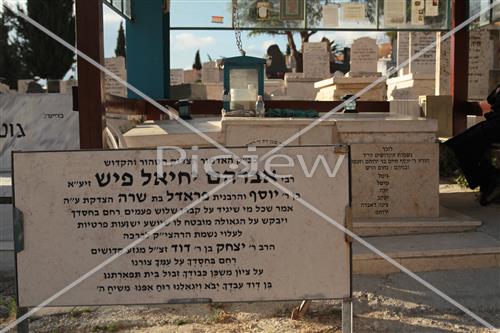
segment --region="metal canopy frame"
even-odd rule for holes
[[[128,20],[132,20],[132,12],[131,7],[132,9],[131,2],[133,0],[103,0],[103,3],[123,18]]]

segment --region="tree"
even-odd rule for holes
[[[10,13],[13,21],[15,32],[18,38],[16,43],[19,50],[19,55],[29,75],[49,79],[61,79],[71,67],[75,60],[73,52],[62,46],[56,41],[13,13]],[[30,17],[59,36],[71,45],[75,45],[75,18],[73,12],[73,0],[28,0],[26,6],[26,11],[18,5],[18,10],[24,12]]]
[[[303,21],[298,21],[290,20],[284,21],[280,20],[279,7],[280,0],[272,0],[273,6],[269,20],[257,20],[257,2],[261,0],[251,0],[253,1],[238,2],[238,13],[241,21],[240,24],[244,27],[255,27],[263,30],[253,30],[250,35],[268,34],[273,36],[276,35],[283,35],[287,36],[287,40],[291,50],[291,54],[294,58],[296,63],[297,71],[301,73],[303,66],[302,52],[298,50],[294,38],[295,33],[300,35],[302,45],[307,42],[311,36],[317,32],[316,30],[295,30],[303,28]],[[307,0],[305,8],[307,15],[308,26],[314,27],[319,26],[322,16],[322,8],[323,2],[319,0]],[[267,27],[271,30],[265,30]]]
[[[1,15],[0,18],[0,78],[8,85],[13,89],[17,88],[17,79],[22,77],[23,68],[18,56],[19,53],[15,44],[10,40],[9,35],[11,30],[11,26],[7,15]]]
[[[121,57],[126,57],[125,33],[123,27],[123,22],[120,22],[120,26],[118,32],[117,42],[115,50],[115,55],[116,57],[123,56]]]
[[[200,70],[202,69],[202,65],[200,56],[200,52],[198,49],[195,55],[195,59],[194,62],[192,66],[193,69]]]

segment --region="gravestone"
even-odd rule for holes
[[[223,82],[223,71],[218,67],[217,62],[213,61],[203,63],[201,74],[201,77],[202,83],[219,83]]]
[[[210,176],[200,164],[197,175],[192,174],[193,163],[214,158],[212,168],[218,175],[231,170],[236,161],[221,155],[218,149],[187,151],[187,159],[183,162],[161,168],[162,160],[175,161],[179,158],[177,150],[158,154],[156,149],[27,153],[14,153],[15,206],[24,216],[24,249],[16,253],[18,302],[21,307],[35,306],[131,243],[139,241],[124,254],[52,302],[53,306],[249,301],[265,301],[345,298],[350,297],[350,246],[343,232],[331,224],[313,214],[297,200],[296,196],[302,197],[341,225],[345,225],[345,209],[349,202],[349,171],[346,147],[317,146],[308,148],[284,147],[282,153],[293,158],[294,166],[279,169],[285,177],[279,180],[292,194],[282,192],[256,175],[240,175],[233,182],[213,193],[207,193],[218,187],[222,179]],[[324,157],[330,171],[335,168],[339,171],[332,177],[324,168],[318,167],[313,178],[305,176],[298,156],[310,168],[320,155]],[[239,156],[252,154],[257,160],[268,148],[260,148],[251,153],[245,148],[231,150]],[[183,215],[179,214],[187,205],[191,205]]]
[[[31,151],[42,150],[52,150],[79,149],[79,117],[77,112],[72,111],[72,97],[68,95],[54,94],[33,95],[29,94],[2,94],[0,98],[0,172],[11,172],[11,150],[27,150]]]
[[[469,32],[469,80],[468,78],[469,86],[469,100],[474,100],[478,101],[483,100],[487,97],[490,92],[490,71],[492,71],[494,67],[494,59],[495,53],[494,48],[494,44],[490,37],[490,31],[486,29],[476,29]]]
[[[327,43],[323,42],[310,42],[304,43],[303,50],[303,68],[304,78],[313,78],[322,79],[326,78],[330,76],[330,51]]]
[[[184,70],[184,82],[187,83],[193,83],[200,82],[201,80],[201,75],[202,75],[200,70],[192,69],[188,70]]]
[[[330,101],[341,100],[344,95],[354,95],[367,86],[378,80],[381,75],[377,70],[378,56],[378,47],[374,39],[367,37],[355,39],[350,50],[350,70],[346,77],[333,77],[315,83],[315,88],[319,90],[316,96],[316,100],[321,101]],[[380,82],[366,93],[360,96],[360,100],[385,100],[386,96],[385,82]]]
[[[60,93],[63,94],[72,94],[72,87],[74,86],[78,86],[78,81],[77,81],[73,79],[68,79],[70,80],[60,81]]]
[[[442,32],[436,32],[436,80],[435,95],[450,95],[451,93],[450,86],[451,62],[451,42],[450,38],[443,41],[439,40],[442,36]]]
[[[409,67],[410,73],[415,74],[435,74],[436,67],[436,51],[435,47],[429,50],[425,53],[416,58],[410,62]],[[435,32],[425,32],[414,32],[410,33],[410,45],[409,54],[413,57],[419,52],[431,44],[435,42],[436,38]]]
[[[126,66],[124,57],[115,57],[111,58],[105,58],[105,67],[114,74],[126,82],[127,78]],[[105,75],[105,85],[106,93],[112,95],[123,97],[127,97],[127,88],[123,85],[107,75]]]
[[[408,60],[409,56],[409,32],[397,32],[397,66],[398,66],[407,60]],[[409,73],[409,65],[406,65],[399,70],[398,73],[401,76]]]
[[[351,49],[351,53],[350,70],[349,75],[356,76],[362,75],[367,76],[372,76],[377,73],[378,47],[375,40],[371,38],[367,37],[363,37],[354,40]]]
[[[8,85],[1,83],[0,84],[0,93],[6,94],[4,93],[10,93],[10,87]]]
[[[184,70],[182,69],[171,69],[170,72],[170,85],[179,85],[184,83]]]

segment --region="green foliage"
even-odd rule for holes
[[[0,305],[6,306],[9,311],[9,317],[12,318],[16,317],[17,313],[17,306],[16,299],[13,297],[7,297],[3,298],[0,298]]]
[[[115,52],[116,57],[121,56],[126,58],[126,48],[125,33],[123,27],[123,22],[120,22],[120,26],[118,31],[117,42]]]
[[[176,318],[173,322],[173,324],[177,326],[181,326],[194,323],[193,322],[193,320],[185,318]]]
[[[11,89],[17,89],[17,80],[23,77],[24,69],[19,58],[19,48],[11,39],[9,35],[12,30],[12,22],[10,17],[5,11],[0,16],[0,77],[5,84],[9,85]]]
[[[27,74],[31,76],[38,76],[49,79],[61,79],[71,67],[74,62],[74,54],[70,51],[26,21],[10,12],[17,38],[16,43],[19,50],[18,54],[24,66],[27,70]],[[63,39],[71,45],[75,45],[75,18],[73,12],[74,0],[28,0],[26,6],[26,11],[18,5],[18,10],[23,12],[36,21]]]
[[[202,65],[200,56],[200,52],[198,49],[195,55],[195,59],[194,62],[192,66],[193,69],[200,70],[202,69]]]
[[[93,331],[95,332],[99,332],[108,333],[118,332],[121,328],[120,324],[116,323],[109,323],[111,324],[103,325],[97,325],[93,327]]]

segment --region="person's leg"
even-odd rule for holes
[[[470,128],[458,135],[445,142],[445,144],[453,150],[461,168],[468,182],[470,188],[473,189],[480,185],[483,181],[484,175],[482,172],[481,167],[486,151],[489,146],[488,140],[482,127],[484,126],[482,122]]]

